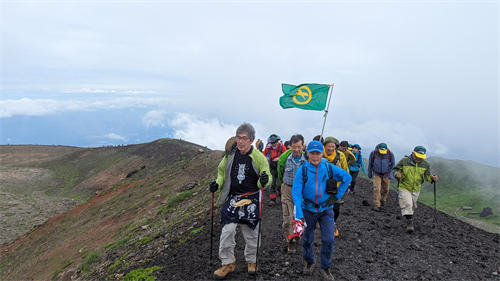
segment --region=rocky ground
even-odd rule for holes
[[[34,228],[34,227],[43,223],[53,216],[60,214],[74,207],[80,203],[80,200],[47,195],[43,188],[50,182],[51,173],[49,170],[37,168],[9,167],[0,167],[0,245],[6,242],[10,242]]]
[[[415,225],[415,234],[407,234],[403,227],[403,220],[399,212],[395,217],[396,194],[391,192],[387,201],[389,205],[380,212],[372,211],[373,201],[371,182],[359,178],[355,195],[345,195],[338,223],[340,235],[335,241],[331,272],[337,280],[500,280],[500,261],[499,257],[500,235],[489,233],[440,212],[435,216],[434,209],[420,203],[414,217]],[[207,202],[207,216],[195,224],[204,225],[203,232],[195,235],[184,243],[175,240],[175,234],[161,235],[156,237],[139,251],[129,252],[123,262],[128,260],[141,261],[130,264],[125,273],[138,268],[158,266],[163,268],[152,273],[160,280],[212,280],[214,271],[221,265],[217,257],[221,227],[219,220],[220,209],[217,209],[214,221],[213,250],[212,259],[216,265],[210,265],[210,202]],[[262,233],[262,244],[259,254],[258,263],[260,270],[256,277],[247,274],[244,256],[244,241],[240,232],[236,237],[236,270],[228,275],[225,280],[321,280],[319,269],[320,231],[316,231],[315,253],[318,265],[312,278],[301,274],[304,265],[301,247],[296,254],[288,255],[282,232],[282,215],[280,206],[272,207],[265,205],[263,212]],[[119,252],[108,253],[106,259],[113,262],[125,253],[128,249],[123,249]],[[98,271],[92,276],[97,279],[109,278],[109,272]]]

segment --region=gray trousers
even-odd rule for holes
[[[235,236],[237,229],[238,224],[236,223],[225,224],[222,230],[220,238],[219,257],[223,265],[231,264],[235,261],[234,248],[236,244],[235,240]],[[246,243],[244,254],[247,263],[256,262],[257,246],[258,233],[260,226],[260,221],[258,225],[253,231],[249,226],[245,224],[239,224],[242,233]],[[259,242],[259,247],[261,244]]]
[[[399,203],[401,210],[403,216],[408,215],[413,215],[414,211],[417,207],[417,202],[420,192],[414,192],[412,193],[406,190],[402,189],[400,189]]]

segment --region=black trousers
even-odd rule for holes
[[[356,180],[359,173],[359,171],[350,171],[350,176],[351,174],[352,180],[350,186],[351,193],[353,191],[354,191],[355,186],[356,184]]]

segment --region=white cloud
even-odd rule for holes
[[[116,140],[127,141],[127,138],[124,137],[114,133],[110,133],[105,135],[104,136],[104,137],[109,139]]]
[[[138,94],[148,94],[157,93],[154,91],[146,91],[126,90],[107,90],[95,89],[85,88],[81,88],[79,89],[67,89],[59,90],[59,92],[64,93],[79,93],[100,94],[114,94],[118,93],[131,95]],[[44,88],[40,88],[43,90],[49,90],[45,88]]]
[[[202,120],[193,115],[182,113],[177,113],[173,119],[169,120],[169,124],[174,131],[173,136],[175,138],[180,138],[198,144],[207,146],[212,149],[223,150],[226,142],[230,137],[235,135],[237,126],[230,124],[225,124],[214,118]]]
[[[449,151],[449,149],[443,145],[439,143],[435,142],[434,145],[433,145],[429,148],[427,153],[433,153],[439,155],[444,155],[448,153]]]
[[[147,98],[123,97],[119,98],[98,100],[67,100],[65,101],[49,99],[34,99],[24,98],[17,100],[10,100],[0,101],[0,118],[7,118],[15,115],[36,116],[40,116],[68,112],[94,111],[102,109],[117,109],[154,106],[167,106],[176,103],[176,99],[164,98]]]
[[[142,117],[142,124],[148,129],[151,127],[164,127],[164,123],[163,122],[166,112],[162,110],[154,110],[147,112],[145,116]]]

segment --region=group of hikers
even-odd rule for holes
[[[235,234],[239,225],[246,243],[244,252],[249,274],[256,274],[258,249],[260,242],[260,219],[263,199],[261,189],[269,187],[270,196],[269,205],[275,207],[280,196],[283,216],[283,234],[286,239],[289,253],[296,253],[298,241],[302,243],[302,255],[305,261],[304,275],[312,275],[315,267],[314,244],[314,232],[318,223],[321,231],[320,272],[325,280],[334,280],[330,270],[335,238],[340,234],[336,224],[344,194],[355,192],[356,180],[360,170],[373,179],[374,204],[373,211],[379,211],[385,207],[389,189],[389,183],[396,177],[398,181],[400,207],[405,218],[405,230],[411,234],[414,230],[412,218],[423,181],[437,181],[437,175],[431,175],[429,164],[426,160],[426,149],[422,146],[416,146],[410,156],[406,156],[396,163],[394,153],[390,151],[385,143],[378,144],[370,154],[368,162],[368,170],[364,166],[360,144],[349,145],[348,141],[341,141],[331,136],[324,138],[318,135],[306,145],[302,135],[296,134],[283,143],[278,134],[272,134],[267,140],[266,146],[259,138],[256,143],[256,150],[252,145],[255,139],[255,130],[251,124],[243,123],[236,129],[236,136],[228,141],[225,156],[219,165],[217,179],[211,182],[209,188],[213,194],[220,189],[217,205],[221,207],[221,222],[223,226],[220,238],[219,257],[223,266],[214,272],[215,279],[222,279],[235,270]]]

